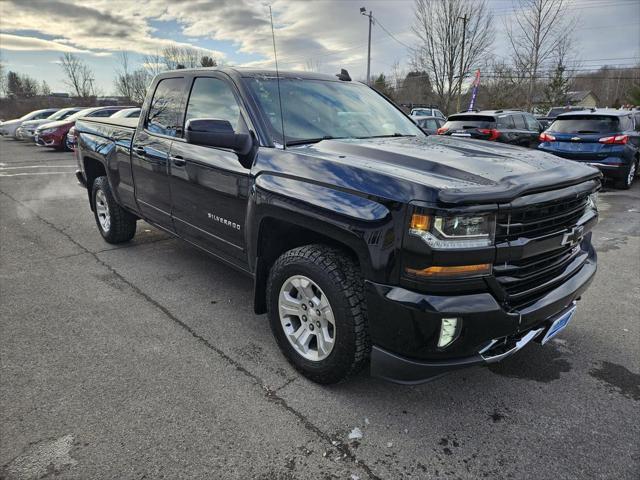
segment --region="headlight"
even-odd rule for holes
[[[588,196],[587,202],[587,206],[597,211],[598,209],[598,192],[594,192]]]
[[[418,213],[413,213],[409,233],[421,238],[433,248],[440,249],[473,248],[490,246],[494,244],[495,220],[494,215],[467,215],[435,216]]]
[[[49,129],[39,130],[36,132],[41,135],[45,134],[49,134],[53,133],[58,129],[54,128],[47,128]]]

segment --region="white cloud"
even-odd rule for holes
[[[88,51],[78,49],[72,46],[55,41],[46,40],[34,37],[14,35],[10,34],[0,33],[0,43],[3,49],[18,51],[41,51],[45,50],[62,52],[85,53]]]

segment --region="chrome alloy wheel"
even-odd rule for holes
[[[630,185],[633,183],[635,175],[636,175],[636,161],[632,162],[630,167],[628,176],[627,180],[627,184]]]
[[[287,279],[281,288],[278,300],[279,315],[282,327],[288,340],[297,353],[306,359],[313,361],[321,361],[328,357],[334,347],[336,336],[335,318],[327,297],[317,284],[307,277],[300,275],[296,275]]]
[[[97,189],[95,197],[95,204],[96,212],[100,225],[102,229],[105,233],[109,232],[111,223],[110,218],[110,214],[105,193],[101,189]]]

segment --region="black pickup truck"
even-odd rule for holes
[[[368,365],[371,374],[402,383],[418,383],[457,368],[502,360],[535,339],[543,344],[565,327],[573,315],[576,303],[596,273],[596,258],[590,231],[597,221],[598,170],[534,150],[477,140],[426,136],[402,111],[380,94],[343,74],[336,77],[317,74],[220,68],[171,71],[155,77],[139,119],[83,119],[76,122],[78,179],[86,188],[99,231],[108,243],[126,242],[134,236],[139,218],[192,244],[254,279],[254,311],[267,314],[280,349],[297,369],[315,382],[334,383]]]

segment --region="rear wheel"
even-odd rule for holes
[[[268,309],[271,328],[281,350],[296,369],[313,381],[324,384],[335,383],[359,371],[368,361],[370,345],[366,320],[362,277],[359,269],[353,260],[342,251],[322,245],[309,245],[288,251],[276,260],[270,272],[267,288]]]
[[[638,166],[639,160],[634,160],[636,161],[631,162],[627,169],[623,177],[617,180],[614,184],[615,188],[625,189],[629,189],[632,185],[638,172]]]
[[[95,179],[92,190],[92,196],[95,220],[102,237],[109,243],[115,244],[129,241],[134,237],[136,230],[137,218],[122,208],[115,200],[112,193],[107,179],[104,175]]]

